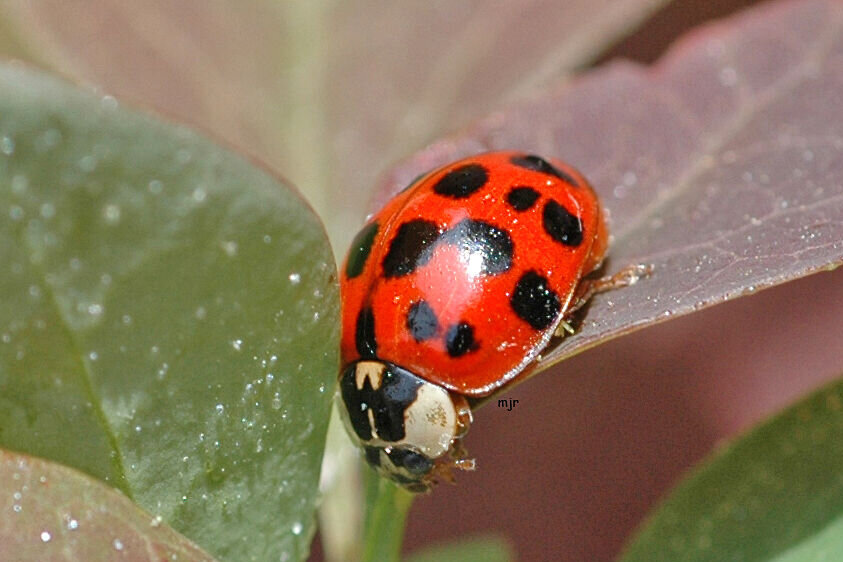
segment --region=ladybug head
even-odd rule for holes
[[[447,467],[466,461],[451,461],[448,457],[467,430],[471,420],[471,413],[464,398],[453,395],[442,387],[423,380],[407,370],[390,363],[377,360],[363,360],[351,364],[343,371],[340,380],[343,419],[350,435],[364,450],[366,460],[377,472],[413,492],[424,492],[432,488],[437,474],[448,473]]]

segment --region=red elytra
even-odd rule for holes
[[[491,152],[460,160],[422,176],[386,204],[357,235],[341,271],[343,368],[359,359],[380,359],[407,369],[423,379],[469,397],[485,396],[518,376],[545,347],[563,319],[579,299],[578,288],[583,277],[600,266],[606,252],[608,235],[600,202],[587,180],[577,171],[559,160],[548,161],[522,152]]]

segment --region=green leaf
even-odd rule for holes
[[[515,559],[514,552],[508,542],[501,537],[493,536],[487,536],[467,539],[457,542],[429,547],[408,557],[408,562],[508,562]]]
[[[302,559],[307,554],[330,403],[338,359],[338,303],[334,261],[323,230],[316,217],[295,192],[257,167],[182,127],[168,125],[42,75],[14,67],[0,66],[0,286],[5,302],[0,311],[0,446],[51,459],[110,482],[139,504],[224,560]]]
[[[743,562],[771,561],[843,560],[843,393],[843,379],[811,396],[752,431],[707,462],[681,484],[650,518],[626,550],[623,561],[712,561],[739,560]]]
[[[158,519],[141,510],[119,492],[77,471],[39,459],[0,450],[0,509],[5,514],[0,520],[0,560],[51,560],[106,561],[110,560],[143,561],[178,560],[184,562],[214,562],[211,557]]]

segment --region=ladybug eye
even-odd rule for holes
[[[428,473],[432,468],[433,464],[432,460],[420,454],[408,449],[397,448],[390,451],[388,455],[393,464],[397,466],[405,469],[412,474],[417,475],[423,475]]]

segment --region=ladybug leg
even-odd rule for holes
[[[474,458],[467,458],[468,453],[461,441],[455,441],[449,454],[450,458],[440,460],[436,464],[428,477],[430,481],[443,480],[451,484],[455,483],[454,470],[469,471],[473,471],[476,467]]]
[[[431,484],[440,481],[444,481],[450,484],[455,484],[456,480],[454,474],[454,470],[471,471],[475,470],[475,459],[451,459],[436,465],[426,479]]]
[[[452,447],[450,454],[452,460],[451,465],[455,468],[462,470],[475,470],[475,459],[469,459],[467,450],[461,441],[456,441]]]
[[[626,267],[611,276],[602,277],[598,279],[585,279],[580,282],[572,299],[572,303],[567,310],[555,333],[556,336],[563,336],[567,333],[572,335],[575,330],[566,320],[575,312],[581,308],[596,294],[635,284],[638,280],[649,275],[653,269],[652,265],[634,264]]]
[[[566,312],[566,317],[579,309],[583,306],[596,294],[609,291],[616,289],[633,285],[640,279],[649,275],[653,269],[652,265],[636,264],[627,266],[611,276],[607,276],[592,280],[588,279],[581,281],[572,300],[572,304]]]

